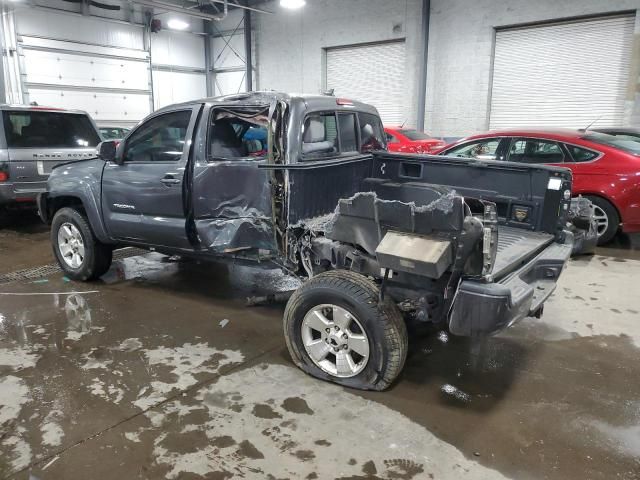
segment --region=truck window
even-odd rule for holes
[[[186,134],[191,115],[191,110],[185,110],[159,115],[145,122],[140,128],[133,132],[127,141],[124,154],[124,160],[128,162],[175,162],[181,159],[185,143]]]
[[[338,113],[338,120],[340,144],[340,152],[358,152],[356,129],[356,125],[355,114],[349,113]]]
[[[95,147],[101,141],[98,133],[86,115],[63,112],[33,111],[3,111],[3,120],[7,142],[9,148],[35,148],[39,147],[52,148],[76,148]]]
[[[385,134],[380,119],[376,115],[364,113],[358,113],[360,126],[360,135],[361,141],[360,152],[367,153],[376,150],[382,150],[386,149]]]
[[[339,147],[337,123],[335,111],[328,113],[321,113],[309,115],[304,121],[302,138],[303,136],[302,151],[304,160],[309,160],[329,157],[334,156],[339,152]]]
[[[268,110],[252,114],[246,112],[227,110],[213,111],[208,133],[209,139],[209,150],[208,157],[210,161],[229,160],[244,158],[257,158],[266,156],[268,152],[267,125]]]

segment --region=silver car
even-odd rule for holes
[[[96,147],[101,140],[96,125],[86,112],[32,106],[0,105],[2,120],[0,131],[0,207],[20,202],[25,203],[35,202],[38,193],[46,191],[46,182],[53,167],[58,164],[96,157]]]

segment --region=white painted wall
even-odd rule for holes
[[[16,9],[16,29],[18,33],[28,35],[80,42],[85,42],[134,49],[143,49],[143,28],[139,26],[108,22],[96,18],[64,13],[58,13],[52,10],[36,9],[25,7]]]
[[[204,36],[196,35],[188,33],[175,32],[164,30],[151,36],[151,41],[152,63],[155,65],[172,65],[198,68],[205,69],[204,40]]]
[[[487,130],[493,45],[495,28],[523,23],[556,20],[571,17],[640,9],[640,0],[431,0],[431,11],[426,112],[426,130],[435,135],[461,136]],[[401,38],[407,38],[407,66],[404,86],[406,111],[411,123],[415,123],[418,71],[421,36],[421,0],[309,0],[304,8],[294,11],[283,10],[273,0],[260,6],[275,11],[274,15],[253,14],[254,62],[256,66],[256,88],[296,92],[317,93],[323,90],[323,48]],[[627,124],[640,125],[640,96],[637,85],[640,74],[640,21],[636,20],[634,58],[629,74],[629,91],[627,101]],[[240,13],[232,12],[227,20],[215,26],[221,30],[231,30],[238,22]]]
[[[145,49],[144,29],[141,25],[112,21],[70,12],[80,9],[77,4],[55,0],[45,2],[39,0],[35,3],[49,8],[31,8],[26,4],[16,4],[15,21],[21,52],[23,79],[29,83],[28,100],[48,105],[86,110],[99,122],[129,124],[138,121],[151,112],[149,66],[149,54]],[[151,62],[162,69],[153,71],[153,108],[206,96],[205,55],[205,36],[193,33],[165,30],[151,35]],[[124,2],[122,11],[114,13],[91,7],[91,13],[119,20],[126,18],[129,5]],[[186,18],[192,31],[201,32],[203,28],[202,20]],[[142,16],[137,11],[127,17],[139,22]],[[166,22],[170,18],[162,14],[157,17]],[[66,13],[52,8],[60,8],[71,13]],[[44,51],[37,48],[56,49]]]
[[[488,126],[492,55],[495,27],[561,19],[576,16],[640,9],[640,0],[482,0],[432,0],[429,46],[428,77],[425,129],[435,135],[462,136],[484,131]],[[635,64],[629,71],[630,90],[627,100],[627,123],[640,125],[640,96],[637,90],[640,55],[640,26],[636,19],[634,56]]]
[[[255,89],[268,89],[304,93],[319,93],[323,91],[324,69],[324,48],[406,38],[407,59],[406,66],[406,77],[403,87],[405,104],[403,108],[408,112],[409,118],[414,119],[416,107],[412,100],[416,98],[415,89],[417,75],[416,66],[416,57],[419,46],[421,0],[310,0],[305,7],[299,10],[288,10],[280,8],[277,2],[266,2],[258,6],[273,11],[274,15],[252,14],[254,42]],[[226,32],[238,24],[240,12],[231,12],[228,18],[215,27]],[[222,62],[236,62],[233,58],[225,57]]]

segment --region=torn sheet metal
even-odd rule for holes
[[[340,200],[333,221],[328,223],[325,235],[330,239],[358,245],[370,254],[374,255],[377,247],[388,230],[427,235],[435,232],[442,233],[453,233],[462,231],[465,215],[463,198],[451,191],[437,198],[427,205],[419,206],[412,202],[407,203],[393,200],[380,200],[375,192],[367,192],[359,193],[350,198]]]
[[[274,238],[272,224],[270,188],[267,171],[257,167],[263,160],[247,161],[237,160],[205,163],[196,166],[193,186],[194,198],[194,221],[201,246],[215,253],[225,253],[242,250],[274,250]]]

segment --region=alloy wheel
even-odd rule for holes
[[[358,374],[365,368],[369,358],[370,347],[368,338],[361,324],[356,317],[342,307],[330,304],[321,304],[308,311],[301,324],[302,340],[307,353],[315,365],[327,373],[342,378],[352,377]]]

